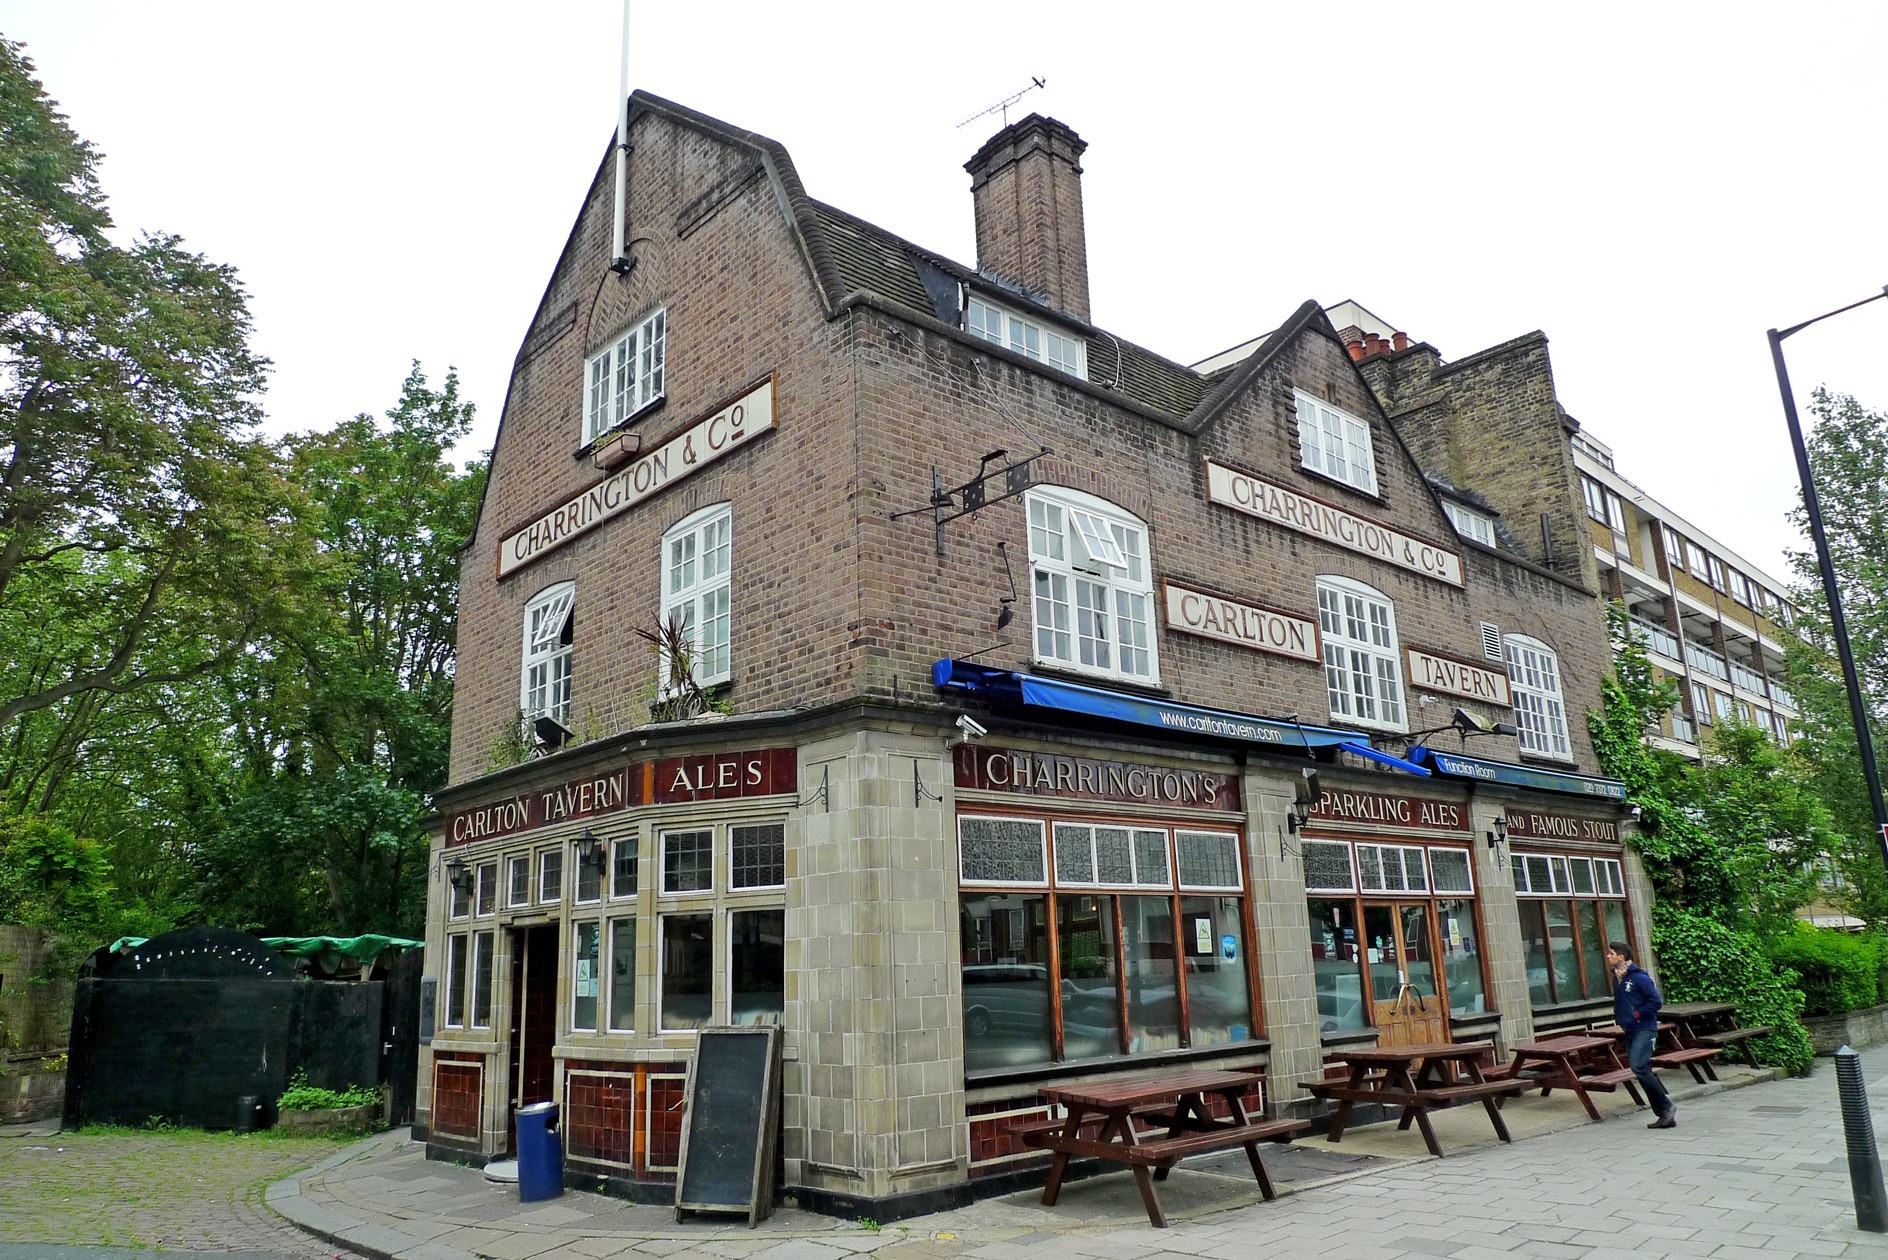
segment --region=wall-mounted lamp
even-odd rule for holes
[[[1491,830],[1486,833],[1489,848],[1491,852],[1499,851],[1500,846],[1504,845],[1507,835],[1508,825],[1505,815],[1495,817]]]
[[[573,732],[554,718],[547,715],[541,715],[532,720],[532,728],[536,744],[536,751],[542,754],[549,754],[558,750],[572,738]]]
[[[449,884],[456,893],[463,895],[469,895],[472,883],[472,873],[470,868],[461,857],[455,855],[446,858],[443,863],[443,869]]]
[[[1300,832],[1307,823],[1311,813],[1322,797],[1321,784],[1318,772],[1313,769],[1304,769],[1295,786],[1294,801],[1288,813],[1288,827],[1294,835]]]
[[[604,845],[587,827],[574,842],[576,860],[580,868],[592,867],[600,874],[603,866]]]

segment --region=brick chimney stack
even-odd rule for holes
[[[972,177],[979,268],[1016,281],[1053,307],[1087,322],[1090,317],[1080,159],[1087,146],[1069,126],[1034,113],[995,134],[964,167]]]

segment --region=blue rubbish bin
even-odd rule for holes
[[[557,1129],[558,1109],[557,1104],[546,1101],[521,1108],[515,1113],[519,1199],[525,1202],[549,1199],[560,1196],[564,1192],[561,1143]]]

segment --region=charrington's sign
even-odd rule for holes
[[[1158,806],[1179,806],[1226,811],[1240,810],[1240,781],[1237,775],[1204,770],[1180,769],[1137,763],[1127,763],[965,744],[956,749],[954,767],[957,788],[1067,799],[1083,799]]]
[[[1311,813],[1310,824],[1331,827],[1358,824],[1379,827],[1393,827],[1433,831],[1463,832],[1467,826],[1466,809],[1461,803],[1401,795],[1338,788],[1326,789]]]
[[[1613,844],[1619,843],[1618,825],[1615,821],[1509,806],[1506,812],[1507,834],[1510,839],[1531,840],[1572,840]]]

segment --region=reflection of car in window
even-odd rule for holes
[[[1040,965],[1016,963],[970,965],[963,968],[963,994],[966,1033],[979,1038],[996,1029],[1009,1029],[1033,1033],[1042,1031],[1049,1017],[1048,970]]]

